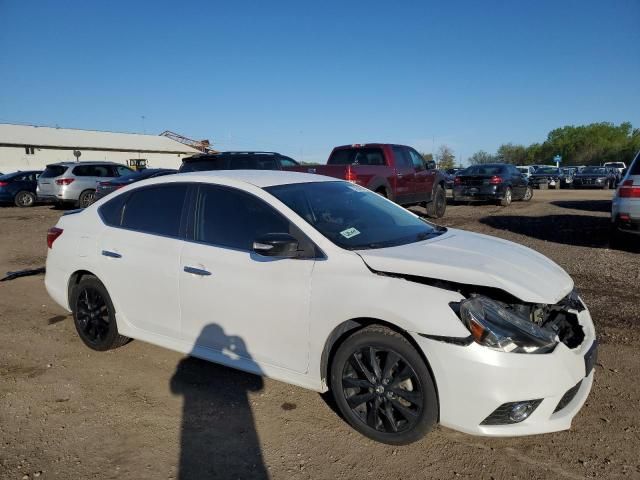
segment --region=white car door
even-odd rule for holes
[[[138,330],[134,336],[138,337],[145,332],[178,340],[180,333],[179,282],[179,267],[181,250],[184,243],[180,238],[182,212],[188,188],[187,184],[169,183],[161,185],[145,187],[117,197],[100,208],[100,212],[104,221],[109,225],[99,239],[99,254],[102,279],[114,302],[119,319]]]
[[[290,233],[298,238],[301,233],[286,219],[263,200],[242,190],[214,185],[201,185],[195,203],[195,212],[193,222],[193,241],[186,242],[182,251],[180,285],[183,337],[195,346],[208,348],[232,357],[236,356],[302,373],[306,372],[308,361],[310,286],[315,254],[306,237],[302,240],[301,245],[307,245],[308,258],[293,259],[265,257],[252,251],[253,240],[266,233]]]

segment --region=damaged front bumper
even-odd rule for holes
[[[584,333],[583,341],[573,349],[560,342],[551,353],[541,354],[507,353],[489,349],[473,342],[465,346],[412,334],[415,340],[424,352],[432,370],[438,391],[440,410],[440,423],[444,426],[475,435],[496,436],[513,436],[545,433],[568,429],[573,418],[584,404],[592,386],[596,349],[594,328],[588,309],[571,312],[576,315]],[[539,400],[531,414],[523,421],[516,423],[485,422],[489,417],[506,404]]]

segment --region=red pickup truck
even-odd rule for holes
[[[367,188],[380,194],[401,205],[410,205],[421,204],[426,207],[428,216],[438,219],[444,215],[446,208],[445,176],[435,168],[435,162],[425,162],[422,156],[413,148],[400,144],[359,144],[334,147],[326,165],[289,167],[285,169],[319,174],[347,180]]]

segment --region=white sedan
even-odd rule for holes
[[[66,213],[49,232],[45,284],[52,299],[71,312],[81,341],[94,350],[107,350],[137,339],[236,368],[319,391],[331,390],[345,419],[362,434],[387,444],[405,444],[421,438],[436,423],[471,434],[494,436],[526,435],[568,429],[591,389],[596,352],[595,331],[589,312],[575,291],[573,281],[557,264],[528,248],[483,235],[435,226],[376,194],[348,182],[303,173],[259,171],[224,171],[174,175],[143,181],[124,188],[81,211]]]

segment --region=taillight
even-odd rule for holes
[[[47,232],[47,245],[49,249],[51,249],[56,239],[63,233],[63,229],[62,229],[55,227],[51,227]]]
[[[61,179],[55,180],[55,183],[58,185],[69,185],[75,180],[72,178],[65,178]]]
[[[625,180],[622,184],[619,189],[619,198],[640,198],[640,186],[634,186],[634,181],[631,179]]]
[[[9,183],[8,182],[0,181],[0,187],[4,187],[9,185]]]
[[[494,185],[502,183],[502,178],[494,175],[495,176],[492,176],[488,183]]]
[[[460,185],[462,184],[462,180],[461,177],[457,176],[454,179],[454,185]]]
[[[358,177],[356,173],[356,172],[351,169],[351,165],[348,165],[345,177],[345,181],[346,180],[353,183],[357,183]]]

